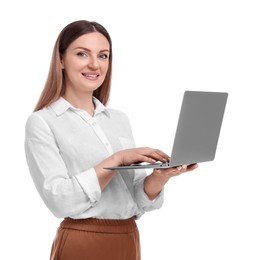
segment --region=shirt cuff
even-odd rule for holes
[[[97,176],[96,172],[94,168],[92,168],[88,170],[74,176],[82,188],[84,192],[88,197],[90,200],[92,207],[94,207],[99,201],[101,197],[101,190]]]
[[[135,192],[139,207],[141,207],[142,210],[146,212],[161,208],[163,204],[164,198],[164,189],[162,189],[160,193],[158,195],[154,200],[150,200],[144,190],[144,183],[145,179],[142,179],[137,185]]]

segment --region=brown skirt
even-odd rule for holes
[[[58,229],[52,248],[50,260],[126,260],[141,260],[140,253],[139,232],[133,216],[132,218],[124,220],[118,220],[84,219],[76,220],[69,218],[65,218]]]

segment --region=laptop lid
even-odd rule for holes
[[[186,164],[184,165],[195,163],[210,161],[214,160],[221,127],[228,95],[228,93],[218,92],[187,91],[186,91],[185,91],[181,108],[171,156],[170,167],[181,165]]]

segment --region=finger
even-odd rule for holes
[[[191,171],[198,167],[198,165],[196,164],[193,164],[189,165],[184,165],[178,166],[176,167],[178,171],[182,172]]]
[[[140,158],[136,161],[151,163],[155,163],[156,161],[156,160],[150,157],[143,155],[141,155],[137,158]]]
[[[149,157],[155,159],[156,161],[160,161],[167,162],[169,160],[169,156],[163,152],[157,149],[147,148],[145,148],[144,154]]]
[[[168,161],[170,157],[169,155],[162,151],[158,149],[155,149],[155,151],[158,155],[162,157]]]
[[[154,152],[151,152],[150,156],[156,160],[156,161],[167,162],[169,158],[166,156],[160,155],[162,154],[157,153],[157,151],[152,151]]]
[[[197,168],[198,168],[198,164],[190,164],[192,165],[188,165],[187,170],[188,171],[192,171]]]
[[[176,169],[178,168],[173,167],[175,168],[160,168],[156,169],[160,171],[159,172],[164,174],[173,175],[180,173],[181,172]]]
[[[187,165],[182,165],[181,172],[186,172],[187,170]]]
[[[182,167],[183,166],[179,166],[175,167],[178,171],[181,171]]]

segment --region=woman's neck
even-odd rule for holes
[[[66,92],[63,96],[63,98],[64,98],[75,107],[80,109],[84,110],[92,116],[94,115],[95,108],[95,104],[93,102],[93,93],[86,93],[78,94]]]

